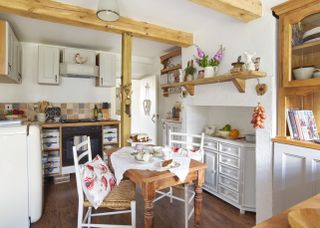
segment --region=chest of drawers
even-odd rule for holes
[[[207,191],[240,209],[240,213],[244,213],[246,211],[255,211],[255,144],[238,141],[216,138],[218,137],[206,137],[204,144],[205,162],[208,166],[206,173],[204,188]]]

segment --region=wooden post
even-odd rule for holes
[[[127,33],[123,33],[122,38],[122,63],[121,70],[122,68],[121,87],[121,146],[127,145],[127,140],[129,139],[131,132],[131,96],[132,90],[131,92],[132,83],[131,79],[132,63],[132,35]]]

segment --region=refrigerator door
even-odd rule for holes
[[[25,228],[29,227],[28,190],[28,167],[27,136],[27,126],[20,126],[18,127],[0,127],[0,178],[1,182],[0,191],[0,227],[17,227]]]
[[[29,165],[29,184],[30,188],[29,195],[29,209],[31,220],[31,224],[39,220],[42,214],[43,196],[43,175],[41,155],[40,129],[39,126],[31,125],[29,128],[29,134],[27,138],[28,145]]]

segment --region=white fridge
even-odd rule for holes
[[[39,220],[42,214],[43,192],[43,175],[41,157],[40,128],[36,125],[25,125],[21,126],[14,126],[0,127],[0,178],[1,182],[0,189],[0,227],[21,228],[26,228],[30,226],[30,224]]]

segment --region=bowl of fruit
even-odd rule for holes
[[[217,135],[225,138],[229,137],[229,135],[231,131],[231,125],[228,124],[223,127],[224,128],[219,129],[217,133],[219,134]]]

